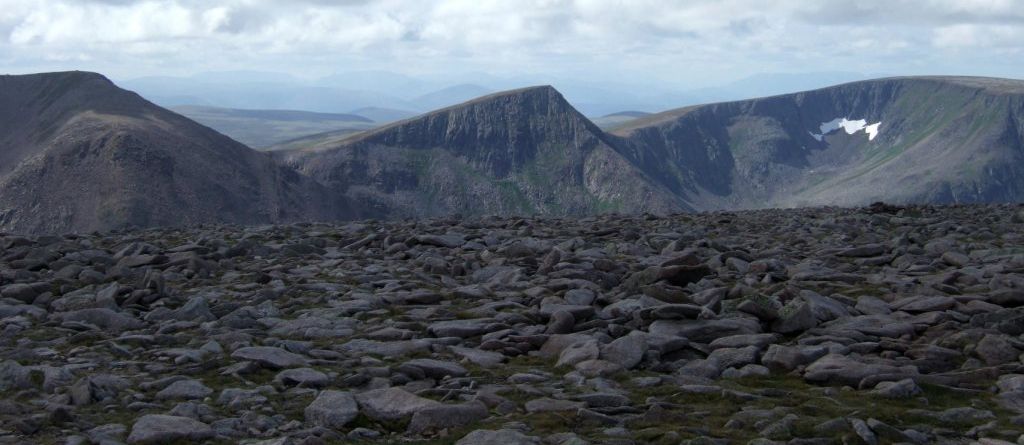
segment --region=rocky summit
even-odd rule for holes
[[[576,218],[484,218],[166,229],[38,237],[0,235],[0,443],[118,444],[209,443],[301,444],[426,442],[462,444],[640,444],[1021,443],[1024,425],[1024,207],[1009,205],[932,207],[877,205],[867,207]]]

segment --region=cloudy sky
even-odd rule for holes
[[[116,78],[226,70],[273,70],[309,78],[353,70],[381,69],[422,76],[474,73],[580,76],[596,79],[699,86],[717,84],[756,73],[836,71],[896,74],[951,73],[1024,78],[1024,0],[728,0],[706,1],[668,0],[179,0],[0,0],[0,67],[11,73],[72,69],[99,71]]]

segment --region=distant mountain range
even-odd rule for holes
[[[162,76],[119,80],[117,84],[138,93],[161,106],[170,107],[193,105],[240,109],[290,109],[316,112],[360,114],[378,122],[387,123],[398,119],[376,117],[361,113],[361,108],[396,110],[409,116],[456,104],[497,91],[538,83],[552,83],[585,116],[598,117],[629,110],[657,112],[686,105],[750,98],[811,89],[868,78],[864,74],[847,72],[783,73],[763,73],[711,87],[683,88],[634,82],[628,79],[617,81],[596,81],[578,77],[554,78],[535,76],[498,77],[480,72],[451,77],[415,77],[387,71],[364,71],[344,72],[314,79],[300,79],[284,73],[253,71],[201,72],[187,77]]]
[[[500,92],[351,135],[339,131],[297,138],[275,146],[273,155],[261,154],[225,136],[119,88],[98,74],[73,72],[0,77],[0,230],[30,233],[102,230],[132,226],[186,225],[213,222],[249,224],[313,220],[497,214],[580,216],[609,212],[666,212],[827,205],[859,206],[878,200],[900,203],[1022,202],[1024,191],[1024,81],[965,77],[906,77],[861,81],[799,93],[687,107],[656,114],[630,113],[604,130],[580,113],[555,88],[544,86]],[[221,120],[240,116],[278,121],[315,119],[309,114],[218,111]]]

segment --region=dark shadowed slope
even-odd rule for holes
[[[675,198],[649,180],[606,142],[603,132],[574,109],[551,87],[543,86],[498,93],[362,133],[336,143],[280,153],[283,160],[382,216],[418,216],[456,213],[477,214],[521,214],[581,215],[612,211],[682,211]]]
[[[1024,120],[1024,81],[959,77],[910,77],[857,82],[806,92],[758,99],[689,107],[641,118],[615,130],[617,147],[645,171],[696,209],[708,209],[819,205],[858,205],[878,200],[929,203],[978,202],[1018,202],[1024,200]]]
[[[269,156],[254,151],[210,129],[150,103],[134,93],[119,88],[101,75],[81,71],[0,77],[0,231],[44,233],[101,230],[132,226],[188,225],[212,222],[243,223],[247,224],[316,219],[331,219],[349,214],[347,209],[325,193],[324,188],[290,169],[277,166]]]

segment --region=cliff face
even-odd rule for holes
[[[645,174],[617,152],[597,127],[571,107],[555,89],[544,86],[499,93],[400,122],[343,141],[332,146],[285,152],[279,155],[292,166],[355,200],[370,216],[413,216],[451,214],[522,214],[580,215],[614,211],[636,212],[645,211],[665,212],[683,209],[665,188],[653,184]]]
[[[0,230],[22,233],[48,233],[102,230],[133,226],[175,226],[217,222],[249,224],[335,218],[348,212],[342,201],[331,198],[323,187],[291,170],[276,165],[271,158],[178,115],[151,104],[135,94],[118,88],[98,73],[70,72],[0,77]]]
[[[853,83],[802,93],[674,110],[646,118],[614,132],[622,151],[652,177],[698,209],[820,205],[858,205],[877,200],[932,203],[1024,201],[1024,172],[1022,165],[1021,115],[1024,110],[1024,82],[981,78],[927,77],[886,79]]]

